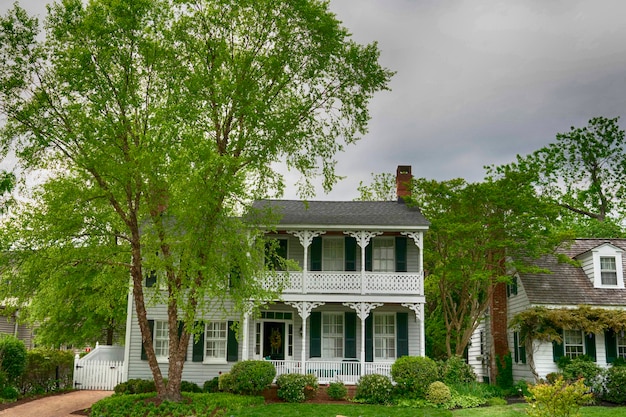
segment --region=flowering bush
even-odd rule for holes
[[[314,397],[316,395],[319,385],[315,375],[309,374],[304,375],[300,374],[283,374],[278,377],[276,383],[278,387],[277,393],[278,397],[288,402],[303,402],[307,399]]]
[[[356,390],[355,399],[361,402],[372,404],[385,404],[390,402],[392,397],[393,386],[389,378],[383,375],[375,374],[363,376],[359,379]]]

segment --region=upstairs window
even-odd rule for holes
[[[602,285],[606,285],[617,286],[617,270],[615,257],[602,256],[600,258],[601,280]]]
[[[395,258],[394,241],[393,237],[381,237],[373,239],[372,262],[373,260],[373,271],[380,272],[394,272],[396,267],[395,262]]]
[[[344,271],[344,238],[342,237],[323,238],[323,271]]]

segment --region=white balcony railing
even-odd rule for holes
[[[391,363],[385,363],[367,362],[363,364],[357,361],[309,361],[305,363],[305,373],[316,375],[319,383],[324,384],[336,381],[340,381],[346,384],[356,384],[361,376],[371,374],[380,374],[391,378]],[[271,360],[276,369],[276,377],[288,373],[302,373],[301,361],[289,361]]]
[[[279,273],[272,277],[268,277],[265,281],[266,289],[279,290],[286,294],[293,294],[297,293],[308,294],[398,294],[423,295],[423,272],[364,272],[331,272],[309,271],[305,274],[301,272]]]

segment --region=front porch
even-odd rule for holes
[[[361,376],[372,374],[380,374],[391,378],[391,369],[392,363],[362,362],[349,360],[341,361],[309,361],[304,363],[304,369],[301,361],[285,360],[268,360],[273,364],[276,369],[276,378],[283,374],[296,373],[314,374],[317,378],[320,384],[326,384],[339,381],[347,385],[355,385]]]

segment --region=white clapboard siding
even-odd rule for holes
[[[124,372],[124,361],[85,360],[76,357],[74,367],[74,388],[81,390],[113,390],[116,385],[123,382]]]

